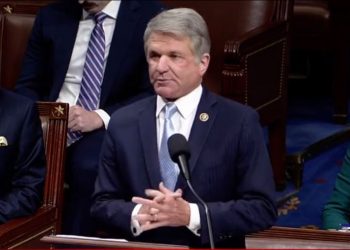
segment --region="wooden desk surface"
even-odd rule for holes
[[[313,229],[293,228],[281,227],[271,227],[273,228],[253,234],[246,237],[246,244],[247,248],[272,249],[343,249],[350,249],[350,232],[344,232],[332,231]]]

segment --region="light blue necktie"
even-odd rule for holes
[[[174,190],[176,184],[179,171],[178,166],[171,160],[168,149],[167,141],[170,136],[175,133],[174,127],[170,118],[176,113],[177,109],[176,105],[173,103],[167,103],[163,109],[165,110],[164,121],[164,125],[162,138],[160,146],[159,155],[160,167],[162,179],[165,186],[170,190]]]
[[[105,36],[103,28],[103,22],[107,16],[107,15],[102,12],[99,12],[93,16],[96,24],[91,34],[85,61],[82,78],[80,93],[78,98],[77,105],[78,105],[89,111],[94,110],[98,108],[100,98],[101,86],[103,78],[104,70],[105,42]],[[71,144],[76,141],[82,137],[82,133],[78,132],[68,132],[68,144]]]

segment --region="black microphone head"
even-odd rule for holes
[[[168,148],[171,159],[175,162],[178,163],[178,156],[181,155],[185,155],[187,158],[187,160],[190,156],[190,150],[188,142],[185,137],[181,134],[174,134],[168,138]]]

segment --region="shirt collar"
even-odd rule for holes
[[[120,6],[120,0],[111,0],[102,10],[103,14],[104,13],[110,18],[116,19],[117,17]],[[87,19],[88,18],[90,14],[84,9],[83,10],[83,15],[82,13],[83,20]]]
[[[181,116],[186,119],[193,111],[195,109],[196,109],[199,103],[202,93],[203,89],[202,85],[200,85],[192,91],[186,95],[178,99],[174,102],[176,105]],[[161,96],[157,95],[157,102],[156,117],[158,117],[163,108],[166,104],[166,102]]]

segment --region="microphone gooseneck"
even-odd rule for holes
[[[190,150],[189,145],[185,137],[181,134],[173,134],[168,140],[168,148],[170,156],[173,161],[179,165],[181,172],[185,179],[191,191],[199,202],[204,206],[207,221],[208,231],[211,250],[215,248],[214,243],[210,216],[210,212],[207,205],[201,198],[194,189],[191,183],[190,179],[190,175],[188,165],[188,160],[190,157]]]

